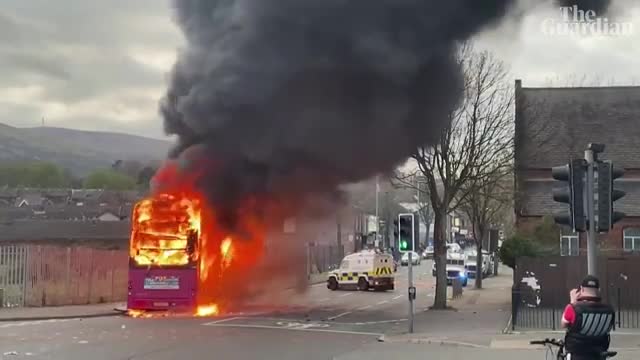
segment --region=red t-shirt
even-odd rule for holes
[[[571,325],[574,323],[576,315],[573,306],[570,304],[565,307],[562,318],[563,320],[564,321]]]

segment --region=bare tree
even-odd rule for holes
[[[500,222],[504,215],[504,210],[513,202],[513,181],[510,163],[507,162],[501,163],[497,160],[493,167],[486,170],[488,176],[478,177],[464,185],[465,189],[466,197],[460,206],[461,210],[467,215],[470,220],[473,230],[473,236],[476,247],[476,268],[475,287],[480,290],[482,286],[483,255],[482,257],[483,246],[486,236],[491,227]]]
[[[448,214],[460,208],[476,187],[467,185],[471,183],[478,183],[490,178],[494,173],[488,173],[486,169],[493,169],[495,162],[510,162],[512,157],[513,131],[513,115],[514,94],[512,85],[508,81],[508,73],[505,64],[486,51],[475,51],[471,45],[467,43],[462,45],[459,54],[459,60],[464,70],[464,96],[458,108],[452,109],[449,113],[450,127],[442,131],[435,146],[418,148],[412,157],[418,167],[415,171],[396,175],[396,181],[406,186],[415,186],[415,179],[418,175],[424,177],[434,217],[434,257],[436,265],[436,291],[433,309],[446,309],[447,280],[446,273],[446,221]]]

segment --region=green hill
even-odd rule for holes
[[[0,162],[25,161],[48,161],[70,170],[76,175],[84,175],[97,168],[107,167],[117,160],[135,160],[143,162],[155,161],[164,159],[171,145],[169,141],[119,133],[86,131],[52,127],[18,128],[0,123]]]

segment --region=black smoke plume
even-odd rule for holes
[[[434,143],[441,130],[449,124],[448,113],[458,103],[462,89],[461,70],[455,58],[456,45],[505,16],[513,0],[174,0],[176,19],[186,38],[186,45],[173,69],[168,91],[161,105],[167,134],[177,134],[180,139],[170,157],[180,157],[184,150],[197,146],[202,156],[222,164],[205,169],[200,178],[200,185],[213,203],[227,215],[227,223],[232,224],[238,202],[252,194],[298,197],[305,194],[334,192],[338,185],[368,178],[378,173],[389,171],[407,159],[418,146]]]

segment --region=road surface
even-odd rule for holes
[[[0,359],[69,360],[123,360],[236,359],[320,360],[383,359],[397,358],[408,359],[442,358],[461,359],[476,355],[474,359],[543,359],[543,352],[536,351],[495,350],[454,345],[412,344],[391,341],[379,342],[380,335],[385,333],[385,339],[390,339],[406,330],[407,306],[407,281],[406,268],[401,268],[397,276],[396,290],[388,292],[329,291],[324,284],[312,286],[305,296],[296,296],[293,291],[280,294],[283,300],[280,305],[258,304],[249,312],[214,318],[197,318],[177,317],[136,319],[123,317],[0,323]],[[416,309],[419,313],[433,302],[434,280],[431,275],[431,262],[425,262],[414,270],[418,295]],[[437,320],[455,324],[445,313]],[[421,324],[421,328],[429,328],[428,324]],[[433,328],[440,326],[434,323]]]

